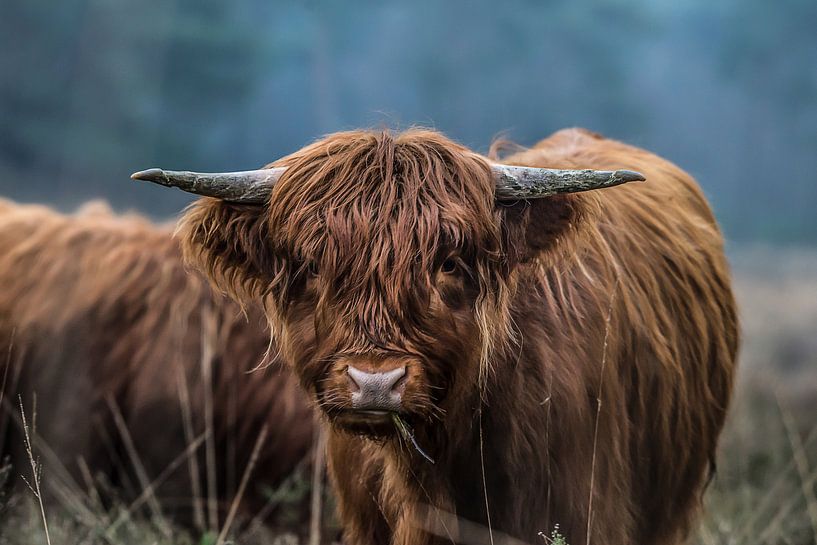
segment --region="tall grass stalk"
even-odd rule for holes
[[[309,545],[320,545],[321,537],[321,528],[323,497],[326,441],[323,427],[318,423],[313,434],[314,456],[312,483],[309,539]]]
[[[206,304],[203,309],[202,317],[201,361],[206,440],[205,445],[205,455],[208,513],[208,527],[211,532],[217,533],[219,525],[218,514],[215,438],[213,433],[214,427],[213,382],[212,371],[215,348],[214,344],[217,331],[216,318],[212,308]]]
[[[265,441],[268,431],[268,427],[265,423],[254,445],[248,464],[244,471],[236,494],[232,502],[223,526],[217,538],[216,545],[222,545],[224,542],[234,520],[237,510],[242,498],[251,474],[257,461],[261,448]]]
[[[156,497],[144,466],[132,438],[120,409],[114,399],[109,395],[105,398],[110,411],[113,416],[115,425],[122,438],[124,446],[143,491],[146,496],[147,503],[156,521],[158,527],[165,535],[170,536],[170,528],[162,512],[161,505]]]
[[[47,545],[51,545],[51,541],[40,484],[41,484],[42,468],[34,454],[33,450],[31,436],[36,432],[36,396],[34,397],[32,415],[31,432],[27,421],[23,405],[22,396],[18,396],[20,411],[24,432],[25,447],[31,467],[32,475],[31,482],[23,477],[24,480],[33,493],[38,502],[44,530]]]
[[[596,400],[596,411],[594,429],[591,463],[590,484],[589,491],[587,519],[586,540],[587,545],[590,545],[592,525],[592,514],[597,453],[598,433],[600,416],[602,404],[602,395],[605,373],[607,358],[607,351],[612,313],[615,300],[618,289],[618,277],[611,294],[606,316],[602,355],[602,359],[600,370],[598,393]]]
[[[188,468],[191,485],[193,508],[193,522],[196,529],[200,532],[204,532],[205,528],[205,517],[203,507],[203,497],[201,489],[199,464],[198,458],[195,454],[187,458],[188,462]],[[190,399],[186,376],[182,365],[177,365],[177,382],[178,394],[182,416],[183,428],[186,444],[191,445],[194,440],[194,431]]]

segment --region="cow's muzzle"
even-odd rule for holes
[[[405,388],[406,367],[402,366],[386,371],[368,372],[349,365],[347,372],[351,392],[352,409],[357,411],[374,412],[400,412],[402,393]]]
[[[387,436],[395,433],[394,421],[395,415],[412,420],[418,407],[418,394],[422,387],[420,363],[414,357],[398,355],[356,354],[337,357],[319,396],[319,400],[333,423],[348,431],[371,436]]]

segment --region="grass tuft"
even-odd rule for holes
[[[421,448],[414,437],[413,431],[407,422],[397,413],[392,413],[392,418],[399,433],[404,440],[410,443],[421,456],[434,465],[434,460]]]

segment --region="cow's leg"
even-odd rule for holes
[[[343,529],[343,542],[348,545],[389,544],[392,538],[392,531],[379,505],[383,470],[382,459],[372,454],[364,439],[350,436],[330,430],[328,442],[328,460],[329,472],[335,488],[339,516]]]
[[[449,545],[459,542],[459,530],[455,519],[446,518],[442,521],[429,518],[431,511],[425,507],[418,509],[407,506],[402,511],[400,517],[394,526],[392,545]],[[431,529],[435,533],[428,533]]]

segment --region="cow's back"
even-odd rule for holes
[[[566,458],[594,457],[596,482],[588,484],[584,475],[574,477],[586,501],[588,486],[598,497],[592,508],[599,527],[630,527],[640,543],[670,543],[687,531],[702,494],[728,406],[736,362],[738,330],[735,304],[721,234],[702,192],[693,179],[676,166],[652,154],[581,129],[559,131],[532,148],[508,158],[511,163],[556,168],[630,169],[644,173],[646,181],[584,194],[590,220],[578,233],[564,259],[537,279],[543,298],[519,304],[531,313],[540,313],[546,331],[559,330],[546,341],[555,373],[564,373],[566,382],[580,382],[588,386],[562,395],[576,397],[562,402],[567,407],[585,406],[601,390],[598,437],[588,433],[595,428],[595,409],[565,416],[563,434],[578,436],[565,439],[574,451],[561,453]],[[608,502],[612,498],[632,498],[629,510]],[[630,510],[632,519],[620,516]],[[618,516],[619,522],[604,519]]]

